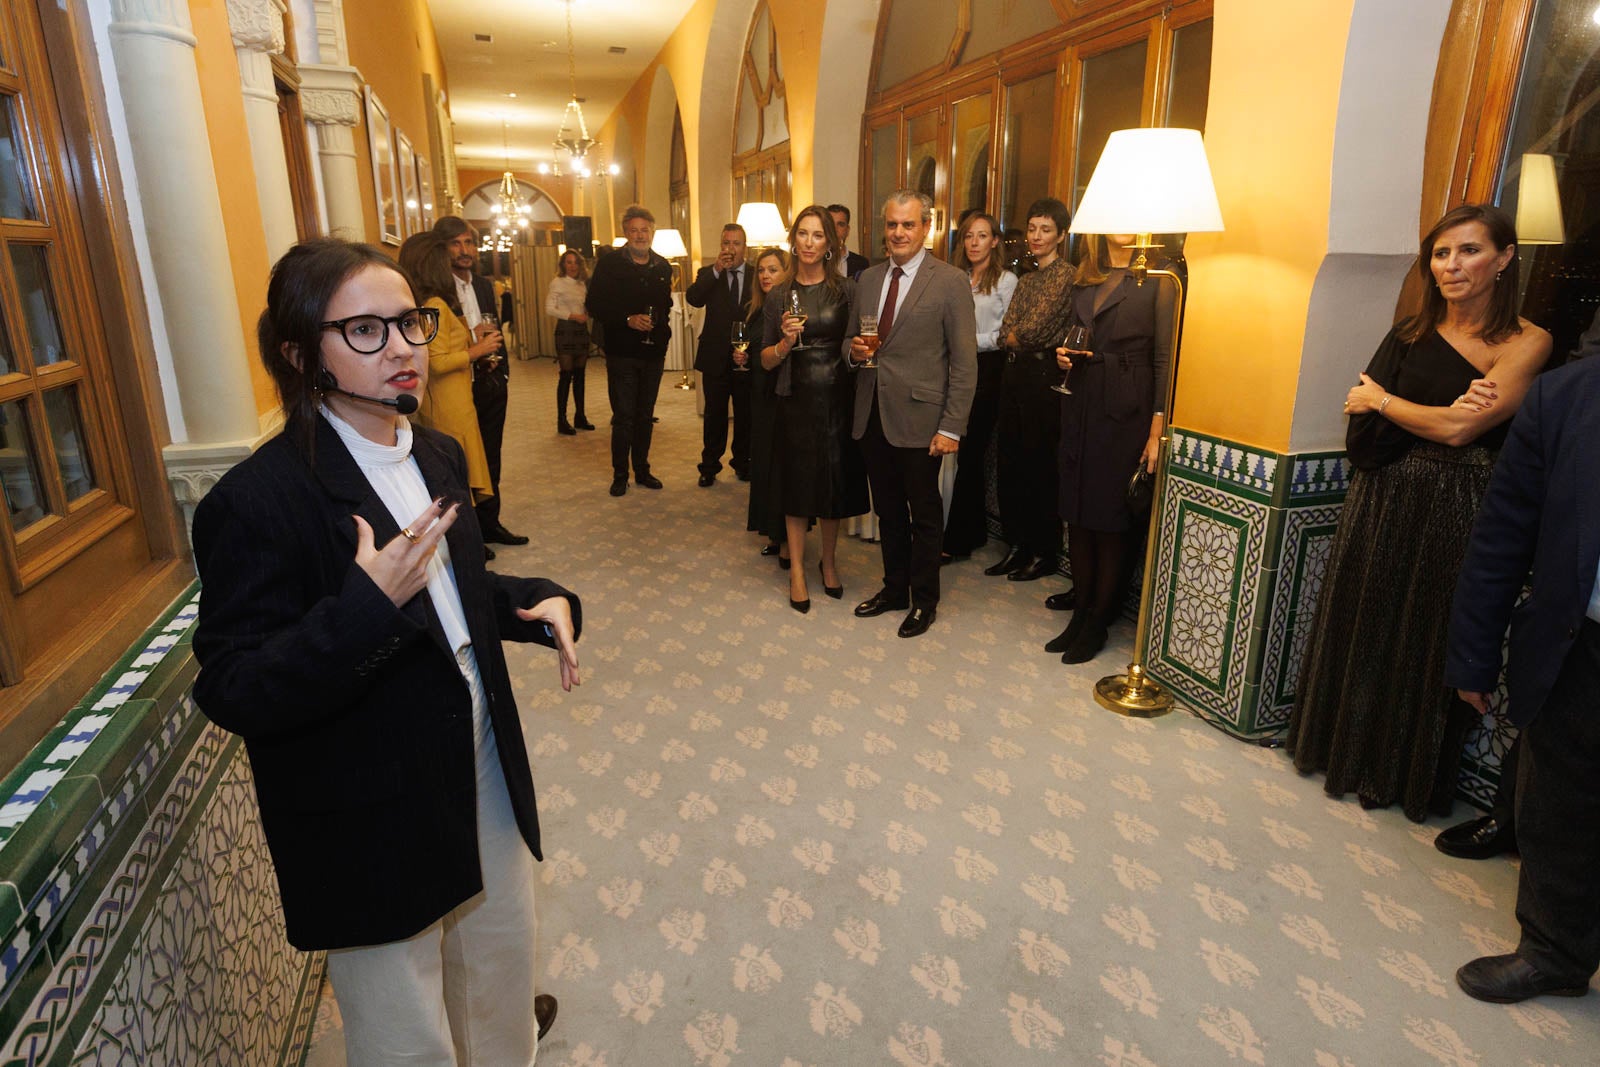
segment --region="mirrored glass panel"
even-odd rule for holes
[[[928,111],[910,120],[907,127],[906,187],[918,191],[931,198],[935,196],[938,163],[937,159],[938,115],[933,111]]]
[[[22,129],[17,111],[19,102],[13,97],[5,97],[0,103],[0,217],[31,220],[37,218],[34,193],[26,162],[27,156],[22,138]]]
[[[1033,200],[1049,195],[1049,177],[1054,106],[1055,76],[1053,71],[1012,85],[1007,88],[1004,124],[1004,149],[999,219],[1005,231],[1004,249],[1007,263],[1014,263],[1025,250],[1026,208]]]
[[[1090,179],[1110,134],[1117,130],[1140,126],[1146,59],[1148,48],[1147,41],[1140,41],[1090,57],[1082,62],[1078,134],[1074,152],[1072,196],[1068,206],[1075,210]]]
[[[17,243],[10,246],[10,259],[23,309],[35,367],[51,365],[71,358],[64,350],[61,327],[48,267],[47,250],[44,246]]]
[[[78,387],[73,385],[44,393],[44,409],[53,445],[56,463],[67,501],[74,501],[89,493],[95,486],[83,426]]]
[[[950,199],[952,232],[964,213],[971,210],[985,210],[988,201],[990,160],[992,97],[988,92],[956,102],[953,111],[951,187]]]
[[[873,262],[882,261],[887,255],[883,247],[884,231],[882,217],[882,208],[889,195],[899,188],[898,124],[893,121],[872,130],[870,144],[872,174],[870,202],[867,206],[871,224],[860,228],[871,236],[863,251]]]
[[[1169,87],[1167,126],[1204,131],[1207,109],[1212,40],[1212,19],[1206,19],[1174,31],[1173,37],[1173,58]]]
[[[14,532],[20,532],[47,515],[47,503],[43,493],[38,460],[32,446],[26,412],[23,401],[0,402],[0,488],[4,495],[8,520]]]

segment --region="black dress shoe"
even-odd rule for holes
[[[961,561],[966,560],[970,558],[970,553],[949,553],[941,552],[940,559],[940,566],[946,566]]]
[[[746,482],[750,481],[750,474],[748,468],[734,468],[737,479],[742,482]]]
[[[1474,860],[1492,857],[1516,849],[1515,837],[1512,828],[1504,826],[1493,816],[1485,816],[1455,825],[1440,832],[1435,839],[1435,847],[1445,854],[1459,858]]]
[[[573,424],[577,430],[586,431],[592,431],[596,429],[595,425],[590,422],[583,415],[578,415],[574,420]],[[553,1003],[554,998],[551,998]]]
[[[777,543],[768,543],[762,547],[759,553],[762,557],[777,556],[782,547]]]
[[[1064,592],[1053,594],[1047,597],[1044,602],[1047,609],[1054,611],[1067,611],[1074,610],[1076,606],[1076,596],[1075,589],[1070,589]]]
[[[554,996],[547,994],[537,994],[534,1000],[534,1013],[538,1027],[537,1038],[542,1040],[549,1031],[558,1012],[558,1002]]]
[[[1103,650],[1108,638],[1107,628],[1102,624],[1087,622],[1077,635],[1072,644],[1062,655],[1061,660],[1064,664],[1077,664],[1091,661]]]
[[[825,575],[823,578],[823,587],[827,596],[834,599],[842,599],[844,588],[842,584],[835,586],[830,586],[826,584]],[[823,566],[819,560],[819,576],[824,575]]]
[[[513,534],[502,525],[497,524],[483,530],[483,539],[487,542],[498,543],[513,546],[519,546],[529,544],[529,536]]]
[[[898,628],[898,636],[905,638],[919,636],[927,631],[936,618],[936,607],[913,607],[909,612]]]
[[[648,473],[642,474],[636,473],[634,477],[634,483],[647,489],[658,490],[663,488],[663,484],[659,479]]]
[[[1019,546],[1010,548],[1000,561],[984,569],[984,575],[994,576],[1007,575],[1028,563],[1031,555],[1027,550]]]
[[[701,474],[698,479],[697,483],[699,487],[711,487],[715,482],[715,475]]]
[[[1053,573],[1057,570],[1057,561],[1055,557],[1037,557],[1024,566],[1009,573],[1007,579],[1015,582],[1032,581]]]
[[[897,596],[886,590],[880,590],[877,594],[856,606],[854,610],[855,616],[864,618],[877,616],[889,611],[906,609],[909,605],[909,598],[904,595]]]
[[[778,557],[778,564],[782,570],[789,570],[791,567],[791,558],[780,555]]]
[[[612,497],[621,497],[627,492],[628,484],[626,477],[620,477],[613,480],[608,491]]]
[[[1471,997],[1482,1001],[1505,1004],[1516,1003],[1542,995],[1573,997],[1584,996],[1588,991],[1587,980],[1564,980],[1545,975],[1532,964],[1517,954],[1480,957],[1462,966],[1456,973],[1457,985]]]
[[[573,436],[577,435],[577,430],[570,424],[561,420],[558,424],[558,434],[562,435]]]
[[[485,544],[484,553],[485,562],[493,561],[496,557],[495,552]]]
[[[1082,613],[1078,613],[1073,616],[1068,625],[1063,631],[1044,645],[1045,652],[1060,654],[1069,650],[1073,645],[1087,622],[1087,616]]]

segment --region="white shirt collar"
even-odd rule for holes
[[[913,278],[927,256],[927,249],[924,247],[919,249],[917,254],[906,263],[900,266],[904,276],[908,279]],[[891,259],[888,266],[891,275],[896,265]]]

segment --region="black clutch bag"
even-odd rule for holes
[[[1141,461],[1127,484],[1126,493],[1127,506],[1134,515],[1144,515],[1152,507],[1154,475],[1148,471],[1145,464]]]

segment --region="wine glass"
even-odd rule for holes
[[[749,328],[747,323],[743,321],[736,321],[731,324],[730,335],[732,349],[736,354],[733,366],[734,372],[746,372],[750,370],[747,353],[749,344]],[[740,356],[744,357],[741,362]]]
[[[1091,332],[1088,326],[1075,323],[1068,329],[1062,346],[1070,351],[1088,352],[1091,341]],[[1070,369],[1063,373],[1062,383],[1051,386],[1053,390],[1064,395],[1072,395],[1072,391],[1067,385],[1070,374]]]
[[[652,332],[654,328],[654,306],[646,306],[642,313],[649,321],[645,335],[641,345],[653,346],[655,343],[653,339]]]
[[[807,318],[806,313],[801,303],[800,294],[797,288],[791,288],[788,297],[788,314],[803,325]]]
[[[863,368],[873,368],[877,367],[876,352],[880,343],[878,331],[879,322],[877,314],[863,312],[858,315],[859,331],[858,335],[870,351],[867,359],[857,365]]]
[[[487,326],[489,332],[500,332],[498,317],[491,313],[482,313],[480,317],[479,326]],[[501,361],[501,354],[497,351],[485,357],[483,362],[486,369],[492,370],[498,366]]]

